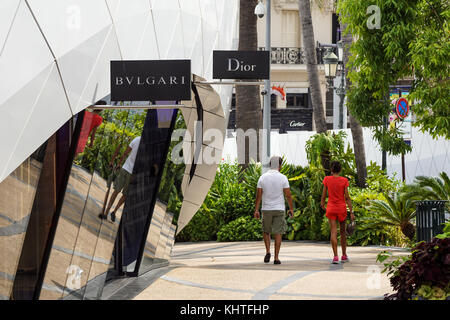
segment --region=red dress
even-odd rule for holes
[[[344,177],[336,176],[326,176],[323,181],[324,186],[328,189],[328,201],[326,211],[326,217],[342,222],[346,219],[347,213],[347,206],[345,200],[345,190],[349,185],[348,179]]]
[[[97,114],[86,111],[84,117],[82,126],[77,147],[76,154],[81,153],[83,152],[87,142],[89,136],[93,129],[100,126],[102,122],[103,118]]]

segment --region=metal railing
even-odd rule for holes
[[[302,48],[298,47],[271,47],[271,64],[304,64],[305,62]],[[260,47],[259,50],[265,50],[265,48]]]
[[[271,64],[305,64],[305,58],[303,48],[299,47],[271,47]],[[326,53],[326,50],[324,48],[316,47],[316,51],[317,59],[318,64],[323,64],[323,57]],[[265,50],[265,47],[259,47],[258,50]],[[337,48],[334,48],[335,54],[337,54]]]

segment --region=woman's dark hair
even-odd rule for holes
[[[100,100],[96,102],[95,105],[105,105],[108,103],[104,100]]]
[[[104,100],[100,100],[96,102],[95,105],[105,105],[108,103]],[[93,109],[92,112],[94,112],[98,114],[99,113],[103,111],[102,109]]]
[[[333,173],[337,173],[341,172],[342,168],[342,166],[340,162],[338,161],[333,161],[331,164],[331,172]]]

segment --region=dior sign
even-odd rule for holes
[[[190,60],[150,60],[148,61],[135,60],[131,61],[111,61],[111,101],[145,101],[168,100],[175,101],[191,99],[191,64]]]
[[[213,51],[213,79],[269,79],[270,67],[270,55],[268,51]]]

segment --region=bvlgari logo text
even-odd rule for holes
[[[110,66],[111,74],[110,80],[111,86],[111,101],[163,101],[167,100],[172,101],[191,100],[191,64],[190,60],[118,60],[112,61]]]
[[[159,77],[151,76],[126,76],[122,77],[116,76],[115,79],[115,85],[117,86],[128,85],[132,86],[133,85],[143,86],[148,85],[148,86],[159,85],[182,85],[186,84],[186,76],[157,76]]]

